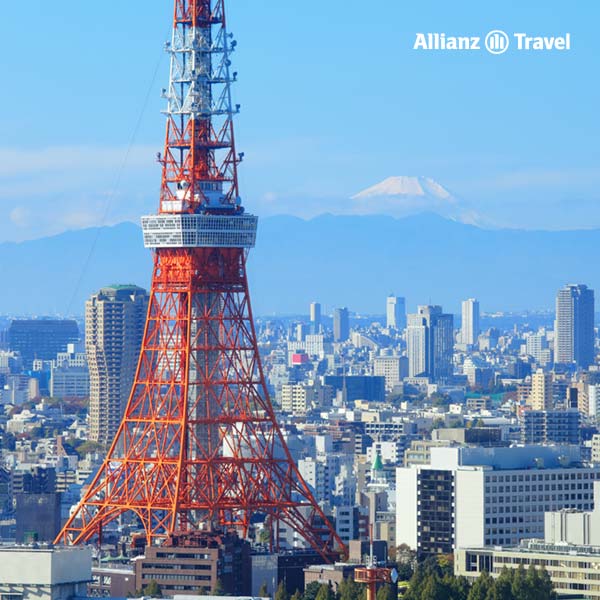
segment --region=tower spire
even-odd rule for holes
[[[145,246],[154,252],[154,267],[145,331],[134,384],[121,423],[104,462],[56,541],[79,544],[102,534],[103,529],[127,512],[149,545],[181,536],[193,536],[199,531],[235,530],[247,537],[254,518],[262,515],[271,526],[273,547],[280,546],[279,524],[285,524],[328,560],[342,544],[297,469],[277,423],[265,383],[252,316],[246,271],[247,254],[255,244],[257,217],[244,213],[239,197],[233,128],[230,83],[229,56],[236,44],[226,32],[223,0],[175,0],[173,36],[167,48],[172,57],[167,102],[167,126],[159,213],[142,217]]]
[[[223,0],[175,0],[174,21],[172,39],[165,47],[171,56],[169,88],[162,91],[167,101],[167,129],[164,155],[161,159],[163,169],[160,204],[160,213],[242,212],[237,179],[237,166],[241,157],[236,154],[233,127],[233,115],[239,112],[239,106],[232,107],[231,84],[236,78],[236,74],[230,75],[231,56],[237,45],[231,34],[227,32]]]

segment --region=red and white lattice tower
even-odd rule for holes
[[[120,428],[104,462],[56,542],[82,543],[102,533],[102,528],[129,510],[137,516],[148,544],[155,544],[173,536],[234,529],[246,537],[254,514],[268,517],[276,545],[279,522],[294,530],[326,558],[343,546],[299,473],[282,436],[265,386],[251,310],[246,271],[246,258],[255,241],[258,217],[244,213],[238,190],[237,169],[241,156],[236,155],[232,116],[239,111],[231,103],[230,56],[236,44],[227,32],[223,0],[175,0],[173,36],[167,47],[171,57],[169,89],[163,91],[168,103],[159,214],[142,217],[145,246],[154,251],[154,266],[147,322],[136,376]]]

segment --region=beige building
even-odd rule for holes
[[[527,404],[531,406],[533,410],[552,410],[553,406],[553,398],[552,373],[545,373],[543,370],[539,369],[532,375],[531,387],[531,391],[528,399]]]
[[[105,444],[111,443],[118,429],[133,382],[144,331],[148,302],[148,293],[135,285],[103,287],[97,294],[92,295],[86,303],[86,334],[85,339],[90,381],[90,426],[89,439]]]
[[[311,386],[307,386],[299,384],[284,384],[281,388],[281,408],[283,412],[287,412],[299,415],[303,415],[312,408],[314,401],[314,390]]]
[[[577,546],[566,544],[551,544],[537,540],[527,540],[517,547],[497,547],[460,549],[455,552],[455,575],[464,576],[472,581],[478,577],[483,570],[495,577],[499,576],[503,568],[515,569],[522,565],[526,570],[531,564],[538,568],[544,567],[550,576],[554,587],[560,598],[600,598],[600,549],[592,546]]]
[[[546,568],[559,597],[600,598],[600,506],[596,506],[592,511],[566,509],[544,512],[544,540],[522,540],[519,546],[458,549],[455,554],[455,574],[474,579],[484,570],[496,578],[504,567],[514,569],[522,565],[526,569],[531,565]],[[600,480],[593,483],[593,496],[597,498],[600,491]]]
[[[412,440],[409,448],[405,449],[404,458],[404,466],[409,467],[419,465],[425,465],[430,463],[431,459],[431,447],[447,447],[451,445],[448,441],[418,440]]]
[[[310,565],[303,569],[304,575],[305,588],[311,583],[316,582],[322,585],[330,585],[335,593],[338,591],[338,587],[343,580],[349,577],[354,577],[354,570],[357,565],[345,563]]]

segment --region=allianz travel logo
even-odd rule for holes
[[[416,33],[413,45],[413,50],[426,51],[478,51],[483,50],[494,55],[504,54],[511,47],[518,51],[533,52],[562,52],[571,50],[571,33],[566,33],[556,36],[548,36],[530,35],[524,32],[517,32],[510,35],[503,30],[495,29],[490,31],[484,36],[455,36],[440,32]]]

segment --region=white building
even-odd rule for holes
[[[457,548],[491,545],[513,545],[525,538],[542,538],[544,534],[544,512],[567,508],[590,510],[593,505],[593,482],[600,477],[600,467],[582,467],[579,446],[521,446],[506,448],[462,447],[450,448],[432,447],[430,463],[397,469],[396,479],[397,499],[397,544],[405,543],[423,555],[450,552]]]
[[[405,297],[398,297],[391,295],[387,297],[386,308],[386,327],[401,330],[405,329],[406,323],[406,314]]]
[[[288,363],[291,367],[291,355],[303,349],[310,357],[315,357],[321,360],[325,357],[326,354],[332,352],[332,347],[331,343],[325,341],[324,335],[320,334],[307,334],[302,341],[288,341],[287,345],[288,357]]]
[[[12,600],[69,600],[74,597],[85,597],[87,593],[87,583],[92,580],[92,559],[90,546],[77,546],[56,548],[0,547],[0,595],[3,599]]]
[[[372,445],[367,450],[366,455],[368,463],[373,464],[377,455],[386,463],[398,464],[402,462],[405,448],[404,442],[399,440],[390,440],[386,441],[374,441]]]
[[[462,306],[461,342],[465,345],[471,346],[477,343],[480,331],[480,324],[479,326],[480,316],[479,303],[476,299],[472,299],[463,300]]]
[[[335,505],[347,503],[346,497],[350,493],[339,477],[336,483],[336,476],[342,473],[342,477],[352,473],[352,465],[353,457],[349,455],[321,451],[319,438],[324,436],[317,436],[317,458],[309,457],[298,460],[298,469],[303,478],[311,488],[317,502]],[[341,496],[336,496],[336,492],[340,492]]]
[[[548,346],[548,344],[545,330],[542,329],[535,333],[530,333],[525,340],[525,353],[533,358],[538,365],[545,366],[551,359],[552,353]]]
[[[409,314],[407,317],[407,330],[406,335],[407,339],[408,363],[409,377],[414,377],[425,376],[427,369],[427,329],[425,321],[421,315],[415,314]]]
[[[600,417],[600,385],[595,385],[591,384],[587,386],[588,406],[588,416],[593,417]]]
[[[402,378],[401,367],[401,357],[397,356],[379,356],[374,359],[373,366],[375,376],[385,376],[385,385],[386,391],[392,391],[394,387],[400,384]]]
[[[8,374],[12,372],[19,372],[22,368],[23,362],[21,357],[18,352],[10,351],[5,351],[3,349],[0,353],[0,373],[4,374]]]
[[[566,509],[545,513],[545,542],[555,544],[565,543],[580,546],[590,545],[600,547],[600,505],[596,505],[592,511],[578,511],[570,509]],[[594,496],[600,499],[600,481],[594,481]]]
[[[365,347],[371,350],[376,350],[379,348],[379,344],[371,338],[365,335],[358,332],[353,331],[351,334],[351,344],[357,348],[363,348]]]
[[[339,506],[334,508],[334,513],[336,528],[336,532],[347,545],[350,541],[350,540],[357,539],[358,533],[355,521],[355,515],[356,509],[353,504],[346,506]]]

